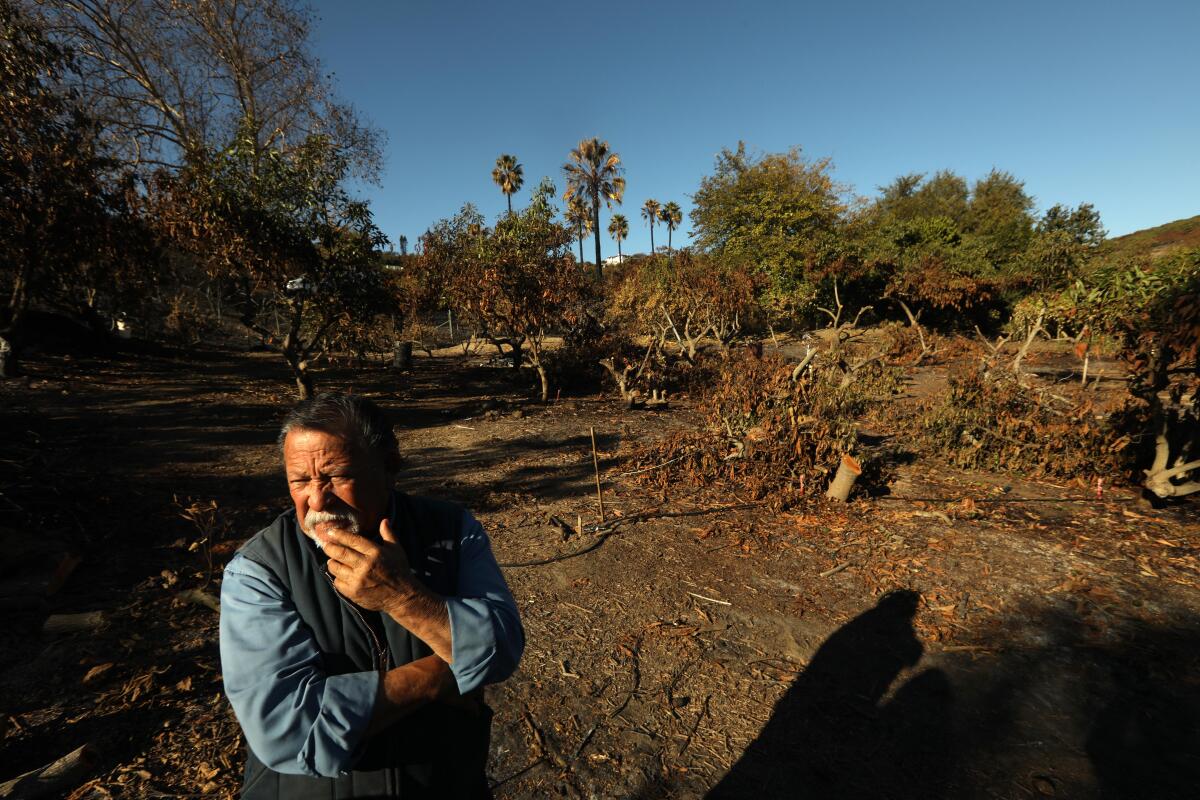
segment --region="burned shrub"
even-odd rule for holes
[[[559,347],[546,353],[546,367],[553,383],[560,387],[564,394],[582,394],[599,392],[607,388],[607,381],[597,362],[617,352],[625,352],[632,346],[627,335],[620,329],[608,326],[588,309],[579,314],[574,324],[564,331]]]
[[[743,265],[725,263],[701,254],[680,250],[671,258],[656,256],[631,263],[611,293],[607,313],[608,319],[651,343],[661,355],[671,346],[679,357],[693,364],[713,342],[726,352],[740,338],[760,327],[762,313],[755,300],[755,278]]]
[[[935,353],[939,352],[944,338],[931,331],[926,330],[914,319],[914,323],[906,326],[896,322],[888,323],[880,328],[885,349],[885,356],[890,363],[916,366],[931,362]]]
[[[960,467],[1010,470],[1057,477],[1119,476],[1126,473],[1126,451],[1132,440],[1119,434],[1098,412],[1093,400],[1075,388],[1056,387],[1053,391],[1022,386],[1016,375],[973,365],[951,373],[947,393],[928,402],[921,416],[921,438],[926,448]]]
[[[1040,318],[1044,312],[1058,330],[1074,339],[1085,367],[1091,345],[1098,338],[1119,349],[1129,371],[1129,399],[1111,418],[1110,429],[1126,436],[1122,449],[1122,462],[1145,490],[1160,499],[1175,498],[1200,493],[1200,452],[1196,451],[1200,433],[1200,249],[1192,249],[1147,262],[1117,262],[1104,264],[1062,292],[1031,301],[1028,316],[1036,306]]]
[[[748,353],[726,361],[714,387],[701,405],[709,423],[707,432],[678,434],[639,452],[635,457],[641,483],[665,491],[672,485],[708,486],[716,484],[734,494],[758,500],[769,497],[781,507],[820,490],[837,467],[843,454],[857,454],[857,424],[871,402],[884,399],[898,391],[900,372],[874,357],[851,366],[839,360],[814,358],[797,366],[771,356],[760,358]]]

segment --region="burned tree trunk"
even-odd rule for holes
[[[598,362],[611,376],[616,384],[622,398],[625,402],[632,403],[633,397],[629,389],[629,382],[630,374],[634,369],[632,365],[626,364],[618,371],[613,358],[605,358]]]
[[[512,370],[518,370],[522,367],[523,360],[522,341],[515,339],[509,341],[511,349],[510,354],[512,361]]]
[[[1170,384],[1170,366],[1175,359],[1176,351],[1167,345],[1150,341],[1146,350],[1136,355],[1133,361],[1140,367],[1134,370],[1129,392],[1144,402],[1148,410],[1144,423],[1154,431],[1154,454],[1149,467],[1144,470],[1143,489],[1160,499],[1186,496],[1200,492],[1200,481],[1194,480],[1178,484],[1174,480],[1186,478],[1189,472],[1200,470],[1200,459],[1196,459],[1197,431],[1200,427],[1200,399],[1193,395],[1187,403],[1181,386]]]

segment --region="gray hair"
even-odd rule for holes
[[[343,437],[354,442],[366,452],[373,452],[385,459],[398,453],[398,444],[390,422],[384,411],[371,401],[361,396],[331,392],[324,392],[301,402],[291,410],[283,420],[277,442],[282,447],[287,435],[294,430],[312,430]]]

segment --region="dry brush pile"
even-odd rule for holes
[[[920,417],[920,440],[925,450],[963,468],[1004,470],[1065,478],[1117,477],[1125,474],[1131,437],[1120,432],[1099,409],[1095,398],[1076,387],[1035,388],[1024,385],[1015,374],[981,365],[971,365],[952,371],[945,394],[926,403]]]
[[[822,490],[844,455],[859,455],[858,424],[872,402],[887,400],[899,389],[900,370],[873,356],[853,365],[812,352],[802,362],[792,365],[775,356],[757,357],[751,352],[726,360],[713,387],[700,405],[707,421],[706,430],[679,432],[640,451],[633,457],[638,473],[634,479],[665,494],[674,486],[713,487],[738,500],[769,500],[774,506],[785,507]]]

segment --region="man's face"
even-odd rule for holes
[[[320,545],[324,546],[326,533],[333,529],[375,537],[388,508],[392,479],[380,455],[366,451],[341,436],[313,430],[297,429],[287,433],[283,448],[283,459],[290,492],[301,528]]]

